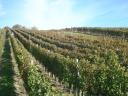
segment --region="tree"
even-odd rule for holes
[[[38,30],[38,28],[34,26],[35,27],[30,28],[33,30]]]
[[[12,27],[14,29],[18,29],[25,28],[21,25],[17,24]]]

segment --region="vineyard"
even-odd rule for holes
[[[118,29],[110,28],[112,29],[96,28],[70,28],[59,30],[33,30],[22,28],[4,28],[0,30],[0,96],[128,96],[128,29]]]

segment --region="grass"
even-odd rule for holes
[[[3,53],[1,57],[1,63],[0,61],[1,66],[0,67],[1,67],[0,78],[0,96],[16,96],[14,90],[14,85],[13,82],[14,84],[13,78],[13,73],[14,75],[13,71],[12,64],[11,60],[12,62],[11,57],[11,56],[10,52],[11,54],[10,50],[11,52],[10,48],[9,41],[10,40],[6,39],[4,47]]]

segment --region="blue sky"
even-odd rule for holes
[[[11,26],[15,24],[20,24],[29,27],[35,26],[41,29],[61,28],[79,26],[99,27],[128,27],[128,0],[0,0],[0,27],[7,26]]]

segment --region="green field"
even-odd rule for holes
[[[34,30],[22,28],[4,28],[0,30],[0,91],[0,96],[128,96],[128,29],[124,28],[74,28],[70,28],[59,30]]]

